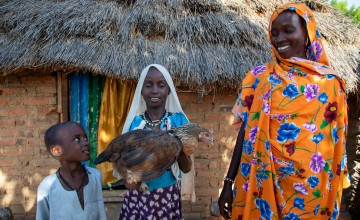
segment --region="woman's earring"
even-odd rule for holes
[[[304,45],[306,48],[309,44],[309,39],[307,37],[304,43]]]

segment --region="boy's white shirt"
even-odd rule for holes
[[[55,219],[80,220],[78,219],[97,220],[106,220],[106,216],[103,199],[101,180],[101,173],[93,168],[87,167],[89,182],[84,188],[84,210],[82,209],[76,191],[68,191],[64,189],[55,173],[48,176],[40,183],[37,193],[37,203],[36,220]]]

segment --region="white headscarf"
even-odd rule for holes
[[[141,92],[143,87],[144,81],[151,67],[154,67],[161,72],[165,79],[170,89],[170,93],[167,98],[165,108],[168,112],[173,113],[182,113],[186,116],[183,111],[179,101],[173,81],[169,73],[166,68],[160,65],[156,64],[151,64],[142,71],[135,91],[133,100],[130,109],[123,127],[122,134],[128,132],[131,124],[135,116],[140,115],[146,110],[146,105],[145,101],[142,96]],[[193,155],[191,155],[192,167],[190,172],[186,174],[182,173],[181,188],[181,196],[183,200],[190,200],[194,203],[196,199],[195,192],[195,185],[194,180],[195,176],[194,159]],[[173,173],[176,178],[179,176],[180,170],[176,161],[172,166],[171,169]],[[144,119],[136,129],[142,129],[145,125]],[[170,126],[170,122],[166,124]]]
[[[141,74],[135,91],[133,100],[126,120],[123,127],[122,134],[128,132],[131,124],[135,116],[140,115],[146,110],[146,104],[141,94],[141,91],[143,87],[144,81],[148,72],[149,72],[150,67],[154,67],[161,72],[165,79],[171,91],[167,98],[165,108],[168,112],[175,113],[182,113],[185,115],[180,104],[176,91],[173,81],[169,73],[166,68],[160,65],[156,64],[151,64],[144,69]]]

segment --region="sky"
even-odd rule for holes
[[[346,0],[348,3],[348,7],[352,7],[350,6],[354,4],[356,8],[357,7],[360,6],[360,0]]]

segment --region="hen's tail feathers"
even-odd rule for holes
[[[110,156],[109,154],[105,154],[105,152],[103,152],[95,159],[94,164],[96,165],[104,162],[109,161],[110,157]]]

